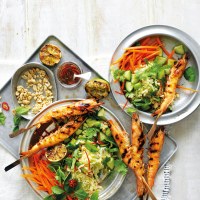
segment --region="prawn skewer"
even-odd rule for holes
[[[94,99],[85,99],[87,100],[82,100],[71,104],[69,105],[60,107],[56,109],[54,109],[48,112],[35,124],[27,128],[22,128],[17,131],[14,132],[9,135],[11,138],[16,136],[36,126],[38,128],[43,124],[53,121],[54,119],[58,120],[59,119],[64,119],[67,117],[82,115],[87,113],[93,109],[103,104],[104,103],[99,103]]]
[[[160,129],[157,134],[153,137],[150,143],[150,146],[148,154],[149,158],[147,173],[147,182],[150,188],[152,188],[154,184],[155,177],[159,167],[160,161],[160,156],[162,149],[164,141],[165,134],[163,130]]]
[[[150,130],[147,137],[148,137],[150,141],[156,129],[157,122],[160,117],[168,108],[173,101],[175,97],[176,93],[176,89],[179,81],[183,74],[187,64],[187,61],[186,54],[185,54],[182,59],[179,60],[171,69],[171,71],[166,84],[164,95],[164,99],[160,106],[160,108],[155,111],[152,115],[153,116],[157,116],[155,121]]]
[[[9,165],[5,168],[5,171],[7,171],[19,164],[21,160],[29,157],[41,150],[45,148],[53,146],[63,141],[68,138],[81,126],[85,119],[85,116],[78,116],[77,118],[73,118],[70,120],[63,126],[59,128],[54,132],[42,139],[34,145],[31,149],[26,152],[21,152],[21,156],[20,159]]]

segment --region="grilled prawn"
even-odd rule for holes
[[[73,116],[82,115],[87,113],[93,109],[103,104],[101,103],[96,103],[98,102],[94,99],[85,99],[87,100],[82,100],[71,104],[69,105],[60,107],[56,109],[52,110],[47,113],[40,119],[38,123],[38,127],[42,124],[47,123],[53,120],[54,119],[64,119],[67,117]]]
[[[144,135],[138,115],[134,113],[132,117],[132,144],[130,148],[131,156],[132,154],[132,159],[130,162],[130,166],[133,170],[136,176],[137,188],[137,193],[139,197],[143,196],[144,195],[146,191],[145,186],[141,177],[144,177],[145,171],[145,169],[143,161],[143,146],[145,142],[145,138]]]
[[[151,139],[149,151],[148,153],[149,159],[147,173],[147,182],[150,188],[152,188],[154,184],[154,180],[159,167],[160,161],[160,156],[162,149],[163,146],[165,133],[160,129],[156,135]]]
[[[171,71],[166,84],[164,95],[164,99],[160,106],[160,108],[155,111],[152,115],[153,116],[158,116],[158,118],[166,111],[169,106],[173,101],[175,97],[176,92],[176,88],[180,79],[182,76],[187,64],[187,61],[186,54],[185,54],[182,59],[179,60],[171,69]]]
[[[59,128],[54,132],[42,139],[37,143],[29,150],[26,152],[21,152],[22,157],[20,158],[26,158],[31,156],[32,155],[45,148],[53,146],[63,141],[72,135],[82,124],[85,119],[85,117],[83,116],[78,116],[77,118],[73,118],[70,120],[63,126]]]
[[[143,149],[142,147],[145,141],[144,142],[144,137],[143,133],[138,116],[135,114],[133,114],[132,127],[132,145],[130,145],[130,142],[127,133],[120,131],[112,121],[110,119],[111,131],[113,136],[119,148],[120,153],[125,164],[131,168],[134,172],[136,176],[137,182],[137,193],[139,197],[143,196],[145,193],[145,187],[143,183],[142,178],[144,176],[145,172],[143,160]]]

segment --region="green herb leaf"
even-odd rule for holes
[[[56,181],[57,179],[60,183],[64,182],[67,177],[63,171],[62,171],[60,167],[59,167],[57,171],[56,172],[56,177],[55,175]]]
[[[0,112],[0,125],[5,125],[6,116],[5,116],[3,112]]]
[[[90,200],[98,200],[99,193],[100,192],[96,191],[91,195]]]
[[[86,137],[89,139],[93,139],[92,138],[97,136],[97,134],[99,131],[99,129],[95,128],[87,128],[87,129],[83,131],[83,133],[85,136]]]
[[[31,107],[24,107],[20,106],[16,108],[15,109],[14,111],[15,115],[20,115],[18,116],[25,115],[29,112],[30,108]]]
[[[122,160],[116,160],[114,161],[115,169],[116,171],[124,175],[126,175],[126,174],[128,170],[127,166],[126,166]]]
[[[75,191],[75,193],[74,193],[76,197],[80,200],[84,200],[88,197],[88,193],[87,193],[82,189],[78,189],[80,190]]]
[[[44,200],[55,200],[53,196],[54,195],[50,195],[46,197],[45,196]]]
[[[86,142],[85,147],[91,152],[98,152],[98,148],[93,144],[89,143],[91,142]]]
[[[126,109],[126,112],[130,115],[132,116],[133,113],[137,111],[137,109],[132,107],[130,107]]]
[[[54,186],[53,185],[52,190],[54,194],[59,194],[57,195],[64,193],[65,191],[61,188],[58,186]]]
[[[118,81],[123,82],[125,79],[123,75],[124,75],[125,71],[123,70],[117,69],[113,72],[113,76],[115,80],[120,80]]]
[[[13,121],[15,126],[19,126],[19,125],[21,121],[22,117],[17,115],[14,115]]]
[[[188,67],[185,71],[184,74],[185,79],[189,81],[190,82],[194,82],[196,80],[196,76],[195,69],[193,66]]]

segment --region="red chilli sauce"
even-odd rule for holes
[[[65,63],[59,67],[58,72],[57,74],[60,81],[60,82],[68,85],[72,85],[77,83],[80,79],[81,78],[74,78],[74,74],[81,74],[81,72],[77,65],[73,63],[68,62],[70,63]]]

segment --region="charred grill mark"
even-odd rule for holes
[[[122,159],[125,158],[126,154],[128,153],[127,149],[124,149],[124,152],[122,154]]]

